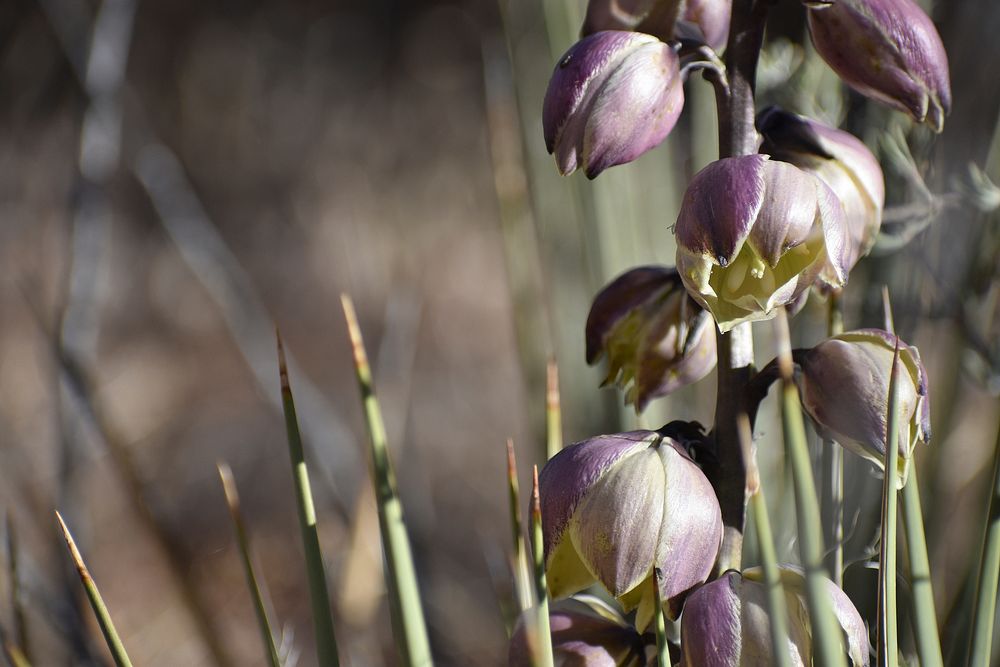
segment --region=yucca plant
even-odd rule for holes
[[[852,271],[877,243],[887,197],[882,169],[869,147],[845,131],[779,108],[758,109],[755,86],[769,5],[767,0],[650,0],[634,3],[590,0],[580,38],[555,65],[541,112],[545,144],[563,175],[579,169],[591,180],[636,159],[666,140],[685,112],[684,84],[692,72],[702,71],[716,98],[720,155],[690,179],[676,215],[674,266],[638,266],[619,276],[596,295],[585,325],[587,363],[607,359],[606,383],[618,385],[637,411],[716,372],[715,419],[709,429],[680,413],[660,428],[640,428],[563,445],[558,370],[548,364],[544,450],[547,463],[535,470],[525,526],[513,443],[508,443],[507,473],[511,526],[511,567],[518,618],[511,625],[510,665],[818,665],[901,665],[900,582],[906,585],[919,664],[943,664],[914,456],[917,445],[929,441],[929,377],[916,348],[897,338],[889,310],[881,328],[846,328],[841,307]],[[911,0],[834,0],[805,2],[815,52],[853,89],[941,132],[951,103],[947,58],[930,18]],[[380,407],[353,301],[341,299],[368,433],[371,480],[376,498],[392,628],[401,665],[431,665],[432,654],[418,576]],[[318,516],[282,343],[278,341],[279,379],[318,663],[340,665]],[[877,608],[865,619],[844,588],[844,450],[871,463],[883,476],[877,553]],[[998,440],[989,515],[969,614],[968,659],[970,665],[989,665],[1000,564],[1000,444]],[[780,562],[764,489],[782,480],[765,478],[756,461],[763,447],[782,451],[793,489],[797,562]],[[252,553],[231,470],[219,466],[267,662],[275,667],[284,661]],[[61,529],[116,666],[131,664],[98,589],[60,515]],[[827,338],[793,350],[790,326],[808,298],[825,302]],[[754,436],[755,419],[775,384],[781,432]],[[15,666],[28,665],[25,637],[2,635],[5,656]],[[817,486],[806,420],[822,439],[823,478]],[[754,333],[774,341],[774,360],[757,368]],[[906,551],[905,567],[897,566],[897,509],[901,509]],[[743,542],[752,524],[757,564]]]

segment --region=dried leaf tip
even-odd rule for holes
[[[512,438],[508,438],[506,442],[507,453],[508,477],[512,484],[516,484],[516,460],[514,446]]]
[[[361,331],[357,316],[355,307],[351,298],[347,293],[341,293],[341,299],[342,307],[347,325],[348,329],[348,333],[352,348],[352,353],[357,370],[360,376],[369,374],[369,366]]]
[[[547,407],[551,410],[559,409],[560,405],[560,394],[558,368],[555,358],[550,358],[547,363],[547,375],[546,373],[547,387],[546,397],[547,403]]]
[[[229,465],[223,461],[217,461],[217,468],[223,488],[224,493],[227,505],[231,511],[236,511],[239,506],[239,497],[232,471]]]
[[[288,376],[288,372],[286,359],[283,342],[279,328],[275,326],[275,332],[277,349],[280,383],[282,391],[290,391],[290,384]]]
[[[91,578],[88,570],[85,564],[69,529],[60,513],[57,510],[55,513],[64,539],[70,552],[72,558],[81,578],[86,581]]]

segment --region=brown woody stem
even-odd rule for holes
[[[740,446],[737,417],[745,411],[744,395],[753,372],[753,342],[750,323],[737,325],[731,332],[718,334],[718,385],[715,421],[716,464],[708,471],[720,502],[724,526],[723,542],[719,560],[719,572],[732,568],[740,569],[746,506],[747,466]],[[768,0],[734,0],[728,42],[725,55],[728,89],[719,95],[720,88],[716,88],[719,113],[720,157],[756,154],[758,141],[754,124],[755,114],[754,97],[755,75],[762,44]]]

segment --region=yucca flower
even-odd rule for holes
[[[760,568],[752,568],[741,573],[730,571],[691,594],[686,602],[681,624],[682,667],[755,667],[775,664],[770,628],[766,586]],[[804,667],[812,664],[812,640],[808,607],[806,602],[804,576],[798,568],[783,565],[781,574],[789,615],[788,644],[792,665]],[[848,596],[833,581],[827,580],[831,606],[847,641],[845,651],[853,667],[868,667],[870,660],[867,630],[863,620]]]
[[[651,578],[656,567],[659,571],[659,594],[670,614],[676,614],[685,595],[708,577],[714,565],[722,537],[721,511],[711,484],[687,452],[681,441],[655,431],[635,431],[596,437],[564,448],[547,463],[539,478],[548,587],[554,598],[566,597],[598,581],[629,611],[638,607],[636,626],[643,631],[652,617],[655,605]]]
[[[882,468],[885,459],[889,382],[897,338],[893,334],[877,329],[863,329],[839,334],[795,355],[801,370],[799,378],[803,407],[822,434]],[[917,349],[899,340],[900,357],[899,388],[898,396],[900,412],[899,453],[897,461],[898,484],[901,488],[905,483],[914,445],[919,441],[927,442],[930,438],[929,402],[927,377]]]
[[[712,163],[695,175],[685,193],[675,229],[677,238],[677,268],[691,296],[713,314],[721,331],[728,331],[739,323],[772,318],[776,308],[795,303],[825,269],[835,287],[847,282],[847,233],[842,206],[833,191],[819,179],[791,165],[759,154],[721,159]]]
[[[609,167],[630,162],[663,141],[673,128],[682,109],[684,98],[678,57],[674,49],[651,35],[625,31],[602,31],[584,38],[571,47],[559,61],[550,80],[543,105],[543,129],[548,153],[554,154],[560,172],[565,175],[582,167],[588,178],[593,178]]]
[[[716,342],[710,316],[687,293],[675,269],[655,266],[646,266],[629,270],[604,287],[594,300],[586,324],[586,361],[591,365],[603,356],[607,357],[608,373],[604,383],[616,382],[626,391],[625,402],[634,404],[639,412],[654,398],[669,394],[704,377],[716,366]]]
[[[826,5],[812,5],[808,11],[808,25],[816,50],[837,74],[848,84],[863,94],[909,114],[917,121],[926,123],[938,133],[942,130],[945,116],[950,112],[951,96],[947,56],[935,26],[925,12],[912,0],[837,0]]]
[[[553,603],[549,616],[555,665],[578,667],[642,667],[655,664],[656,640],[652,633],[640,634],[619,610],[591,595],[580,595]],[[510,639],[507,664],[511,667],[532,667],[533,661],[530,633],[533,609],[521,616]]]
[[[885,196],[884,176],[878,161],[865,144],[849,133],[775,107],[771,107],[758,114],[757,127],[764,139],[760,151],[778,160],[786,161],[819,178],[833,191],[843,206],[849,241],[845,261],[848,272],[863,257],[868,254],[875,242],[880,228]],[[820,274],[821,286],[829,287],[837,280],[832,267]]]

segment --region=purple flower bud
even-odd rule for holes
[[[808,11],[808,21],[813,42],[820,55],[845,82],[863,94],[909,114],[919,122],[925,122],[939,133],[943,127],[945,115],[950,111],[951,99],[947,57],[941,40],[931,20],[913,0],[839,0],[827,6],[813,6]]]
[[[876,329],[863,329],[844,333],[824,341],[797,357],[801,369],[800,384],[803,406],[821,433],[882,468],[885,456],[890,372],[897,338],[892,334]],[[913,447],[917,441],[927,442],[930,438],[929,403],[926,373],[917,349],[900,341],[899,405],[900,409],[899,455],[897,463],[899,486],[905,483]]]
[[[654,35],[665,40],[676,37],[682,37],[701,40],[717,51],[727,43],[732,0],[682,0],[679,12],[674,8],[674,0],[590,0],[582,31],[585,36],[604,30],[623,30],[636,31]],[[677,25],[671,25],[676,17]]]
[[[880,227],[884,201],[884,178],[880,165],[869,149],[853,135],[818,122],[771,106],[758,116],[757,125],[764,138],[760,151],[780,160],[789,162],[819,178],[831,188],[843,206],[849,239],[845,261],[848,272],[862,256],[866,256],[874,244]],[[835,272],[829,267],[819,274],[823,286],[832,287],[835,282]]]
[[[671,47],[649,35],[622,31],[602,31],[589,36],[576,43],[559,61],[550,80],[543,105],[543,130],[548,151],[555,154],[558,168],[565,175],[582,166],[588,178],[594,178],[606,168],[632,161],[664,140],[674,126],[683,106],[683,90],[677,55]]]
[[[703,586],[689,596],[685,606],[681,624],[682,667],[734,667],[775,664],[772,648],[766,586],[760,568],[753,568],[741,574],[731,571]],[[782,566],[781,577],[789,612],[788,645],[793,665],[805,667],[812,664],[812,652],[809,614],[804,592],[804,577],[797,567]],[[862,618],[846,594],[829,579],[827,585],[833,610],[848,640],[846,651],[855,667],[867,667],[869,663],[867,631]]]
[[[830,280],[839,287],[846,283],[847,235],[843,209],[832,190],[817,178],[788,163],[769,160],[767,156],[759,154],[721,159],[707,166],[692,179],[685,194],[675,229],[678,243],[677,268],[691,296],[712,313],[723,333],[740,323],[771,318],[777,308],[794,302],[810,287],[825,267],[830,271]]]
[[[553,602],[550,613],[553,653],[556,664],[571,665],[578,667],[640,667],[649,663],[650,656],[656,654],[655,638],[650,634],[642,635],[614,608],[593,596],[583,595],[577,597]],[[533,664],[529,633],[526,623],[530,623],[534,610],[522,614],[511,637],[507,664],[511,667],[529,667]]]
[[[653,266],[645,266],[627,271],[609,284],[595,297],[586,325],[586,356],[588,364],[593,364],[604,354],[608,359],[608,373],[605,383],[616,381],[626,393],[625,402],[634,404],[640,413],[651,399],[668,394],[682,387],[700,380],[714,368],[716,361],[715,336],[710,327],[711,318],[687,293],[675,269]]]
[[[676,29],[677,36],[684,36],[691,37],[696,36],[695,31],[700,32],[701,37],[706,44],[716,51],[721,50],[727,43],[732,5],[732,0],[687,0]]]
[[[722,536],[721,510],[710,482],[678,442],[651,430],[595,437],[563,449],[545,465],[539,480],[548,586],[553,597],[565,597],[599,581],[629,611],[638,607],[636,626],[643,631],[653,616],[654,596],[650,578],[657,567],[660,598],[669,606],[668,612],[676,614],[686,593],[706,579],[715,563]]]

